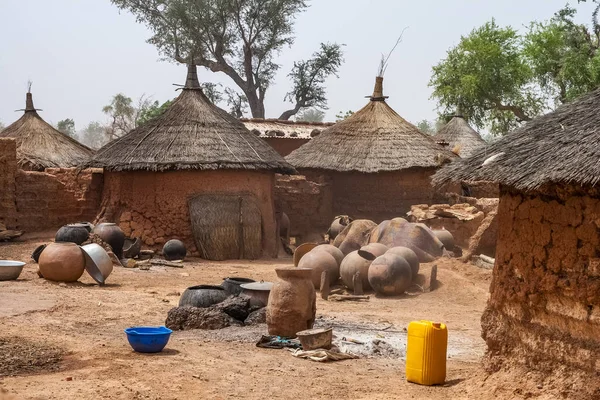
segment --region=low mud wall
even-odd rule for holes
[[[504,363],[525,364],[528,368],[550,372],[558,368],[588,373],[595,377],[595,384],[600,385],[597,374],[600,369],[600,251],[600,192],[571,187],[555,188],[528,194],[502,187],[498,214],[499,226],[496,260],[491,287],[491,296],[482,319],[483,336],[487,343],[490,367],[497,370]]]
[[[81,221],[90,221],[94,219],[100,205],[103,186],[103,177],[102,170],[95,169],[79,171],[73,168],[48,168],[44,172],[24,171],[17,167],[15,139],[0,139],[0,203],[0,219],[7,227],[29,232],[56,229],[65,224]]]

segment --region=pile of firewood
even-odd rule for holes
[[[0,222],[0,242],[3,241],[8,241],[18,237],[22,235],[23,233],[22,231],[10,230],[8,230],[4,224]]]

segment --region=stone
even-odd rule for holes
[[[224,301],[213,306],[215,310],[221,311],[238,320],[243,321],[248,317],[249,313],[249,302],[250,298],[247,296],[240,295],[242,296],[231,296],[224,300]]]
[[[244,325],[255,325],[259,324],[266,323],[266,307],[264,307],[250,313],[244,322]]]
[[[201,308],[185,306],[183,307],[175,307],[169,311],[165,324],[166,327],[173,330],[182,330],[199,329],[210,330],[221,329],[233,325],[239,325],[240,323],[224,312],[211,308]]]

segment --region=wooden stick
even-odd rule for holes
[[[172,262],[164,260],[150,260],[150,264],[152,265],[161,266],[171,267],[178,268],[182,268],[184,267],[183,263],[179,262],[181,263]]]
[[[365,295],[330,295],[327,300],[334,301],[352,301],[369,300],[370,298],[369,296]]]
[[[321,282],[320,287],[321,295],[322,299],[327,300],[330,292],[330,280],[329,275],[327,271],[323,271],[321,275]]]

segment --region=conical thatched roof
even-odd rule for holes
[[[291,153],[285,158],[296,168],[318,169],[336,171],[355,171],[369,173],[400,170],[415,167],[437,167],[447,160],[454,158],[454,154],[438,145],[432,138],[402,118],[386,103],[382,88],[383,77],[377,77],[374,92],[366,106],[348,118],[322,131],[320,135]]]
[[[195,169],[200,170],[231,169],[264,170],[285,173],[295,173],[294,169],[271,147],[244,127],[243,123],[210,102],[202,92],[197,78],[196,65],[188,66],[188,75],[186,83],[181,93],[163,114],[102,147],[88,165],[114,171],[150,170],[155,171]]]
[[[461,158],[467,158],[480,148],[487,144],[481,137],[467,122],[462,115],[455,115],[444,127],[440,129],[434,137],[438,141],[443,141],[449,144],[448,148],[456,152]]]
[[[443,184],[450,181],[494,181],[523,190],[535,190],[546,184],[557,183],[569,183],[594,186],[600,184],[600,88],[558,108],[554,111],[531,121],[486,148],[481,149],[468,159],[458,160],[439,171],[434,177],[434,184]]]
[[[40,117],[33,105],[32,95],[29,91],[26,96],[26,106],[23,116],[0,132],[0,137],[7,137],[16,139],[18,164],[21,168],[35,170],[42,170],[46,168],[62,168],[75,167],[88,160],[93,154],[92,150],[54,128]]]

